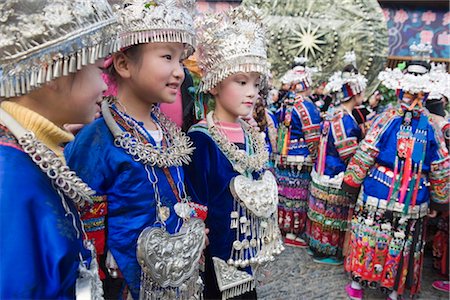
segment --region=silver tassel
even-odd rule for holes
[[[88,61],[88,53],[86,53],[86,48],[82,48],[81,57],[81,65],[83,66],[87,65]]]
[[[46,76],[45,70],[45,66],[41,66],[38,71],[37,77],[36,79],[36,83],[32,86],[38,86],[43,83],[45,82],[45,74]]]
[[[53,67],[52,78],[59,78],[61,75],[61,70],[60,72],[61,64],[61,59],[57,59],[55,62]]]
[[[52,64],[49,64],[47,68],[47,71],[45,80],[46,82],[50,82],[52,79]]]
[[[74,54],[73,54],[69,57],[69,61],[68,68],[69,73],[75,73],[77,69],[77,67],[76,62],[77,64],[77,60],[76,58],[78,53]]]
[[[62,75],[65,76],[69,75],[69,57],[65,56],[63,59],[63,68]]]
[[[78,51],[76,55],[76,66],[77,70],[81,70],[82,66],[82,52],[80,51]],[[84,48],[83,49],[84,51]]]
[[[1,97],[5,97],[6,92],[5,91],[5,87],[4,82],[2,79],[0,82],[0,95]]]
[[[20,78],[21,90],[21,94],[23,94],[23,95],[27,93],[26,87],[26,83],[25,78],[26,75],[22,74]]]

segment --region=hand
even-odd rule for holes
[[[201,256],[199,260],[200,269],[203,273],[205,270],[205,257],[204,252],[203,250]],[[209,229],[207,228],[205,228],[205,241],[204,250],[209,244],[209,237],[208,239]]]
[[[432,209],[430,209],[430,213],[429,211],[428,215],[430,218],[435,218],[437,215],[437,211]]]

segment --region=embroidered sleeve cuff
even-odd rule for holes
[[[207,216],[208,209],[207,206],[192,202],[189,203],[189,204],[194,211],[194,217],[202,219],[204,221],[206,220]]]

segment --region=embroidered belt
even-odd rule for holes
[[[406,216],[403,212],[406,204],[396,202],[392,203],[385,199],[381,199],[376,197],[370,196],[365,194],[363,189],[362,189],[357,201],[357,206],[361,206],[370,211],[375,211],[380,210],[381,212],[392,211],[396,215],[400,217],[404,216],[409,219],[418,219],[424,217],[428,214],[428,203],[423,203],[420,205],[409,206]],[[363,202],[365,198],[365,203]]]
[[[311,182],[310,188],[310,192],[313,197],[322,201],[326,201],[327,203],[339,205],[350,205],[351,200],[350,199],[343,191],[338,189],[326,187],[319,184],[315,182]]]
[[[279,165],[284,166],[294,166],[300,169],[304,169],[305,172],[311,172],[314,163],[310,158],[309,156],[297,155],[286,155],[274,154],[274,156],[275,166]]]

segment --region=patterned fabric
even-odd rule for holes
[[[74,225],[80,230],[82,226],[79,219],[76,208],[70,200],[66,202],[73,216],[66,213],[60,197],[53,187],[51,181],[31,159],[28,154],[21,150],[11,132],[4,127],[0,125],[0,215],[0,235],[1,239],[0,248],[1,257],[0,272],[0,299],[75,299],[75,285],[78,275],[81,254],[84,260],[90,262],[90,254],[83,246],[81,234],[75,230]]]
[[[309,193],[308,189],[311,178],[310,175],[310,169],[302,169],[300,172],[290,168],[284,169],[279,167],[275,169],[278,186],[279,196],[278,217],[280,229],[283,234],[292,233],[303,238],[306,231],[306,225],[308,205],[307,201]]]
[[[396,290],[401,296],[406,289],[410,289],[411,297],[420,291],[420,279],[422,270],[425,228],[425,222],[424,218],[405,220],[390,213],[384,213],[380,211],[376,214],[362,205],[357,205],[351,224],[351,239],[350,252],[345,261],[345,270],[351,273],[352,279],[366,286],[373,288],[380,288],[389,291]]]
[[[308,215],[309,221],[308,238],[309,246],[316,254],[330,256],[342,257],[344,241],[348,225],[347,220],[352,208],[352,201],[341,189],[337,189],[333,187],[320,184],[313,179],[310,186],[309,208]]]

